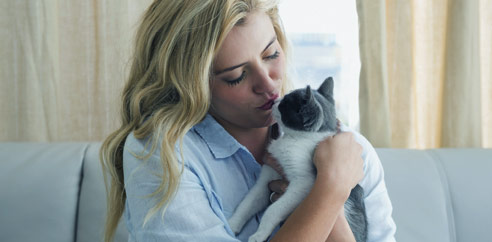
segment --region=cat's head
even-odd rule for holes
[[[312,90],[309,85],[305,88],[297,89],[284,96],[280,101],[276,102],[273,108],[273,115],[280,127],[284,132],[286,131],[285,127],[292,130],[314,132],[336,132],[337,128],[337,123],[333,93],[334,82],[332,77],[328,77],[317,90]]]

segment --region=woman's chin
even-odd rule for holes
[[[268,127],[276,123],[276,121],[271,112],[266,118],[263,126],[266,127]]]

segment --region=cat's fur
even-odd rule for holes
[[[312,160],[314,150],[317,144],[325,138],[334,135],[337,131],[337,122],[333,94],[334,80],[330,77],[325,80],[318,90],[313,90],[309,87],[295,90],[284,97],[280,102],[276,102],[273,108],[273,114],[283,135],[269,145],[268,150],[281,166],[286,177],[289,181],[289,185],[284,194],[267,208],[260,222],[258,230],[249,238],[249,242],[256,242],[265,241],[275,228],[279,224],[286,219],[293,210],[297,207],[310,191],[315,181],[316,170]],[[233,232],[239,233],[246,222],[254,215],[269,205],[269,192],[268,183],[273,180],[280,179],[280,175],[268,165],[264,165],[256,183],[245,197],[229,220],[229,224]],[[357,242],[366,241],[367,233],[367,225],[363,195],[363,190],[358,184],[352,191],[344,207],[346,216]]]

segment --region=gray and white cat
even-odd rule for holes
[[[333,93],[333,79],[329,76],[316,91],[308,87],[295,90],[287,95],[274,105],[273,114],[283,135],[272,141],[268,148],[269,153],[274,157],[282,168],[285,176],[289,181],[289,185],[285,192],[276,202],[271,204],[265,211],[257,231],[249,238],[249,242],[256,242],[265,241],[275,228],[290,215],[293,210],[297,207],[310,191],[315,181],[316,171],[312,158],[316,145],[328,136],[333,136],[337,131],[337,123]],[[282,178],[275,170],[268,165],[264,165],[256,183],[238,206],[229,220],[229,224],[233,232],[239,233],[246,222],[257,213],[268,206],[270,192],[268,188],[268,182]],[[362,186],[357,185],[352,191],[344,207],[346,217],[355,237],[357,242],[366,241],[367,233],[367,224]]]

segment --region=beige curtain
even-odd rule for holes
[[[138,20],[150,1],[120,0],[86,1],[72,0],[0,0],[0,76],[1,80],[0,97],[0,141],[100,141],[118,126],[118,99],[128,70],[131,45]]]
[[[360,50],[361,56],[360,95],[361,131],[376,147],[432,148],[443,147],[492,147],[492,1],[488,0],[356,0],[360,26]]]

